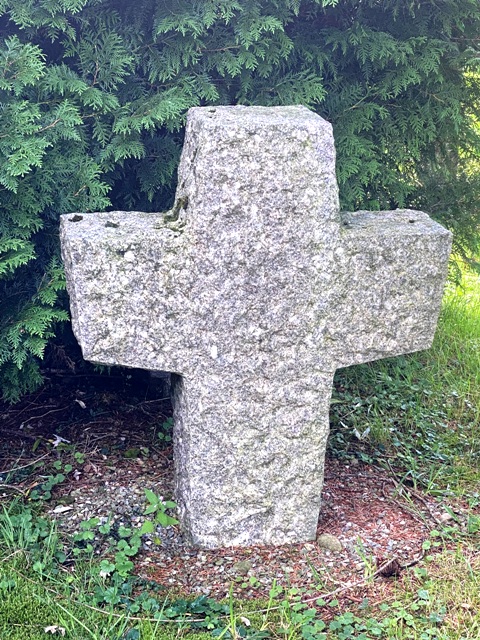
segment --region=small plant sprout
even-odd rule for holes
[[[172,501],[165,501],[159,496],[149,489],[145,489],[145,495],[148,502],[143,515],[152,515],[154,516],[152,520],[146,520],[143,524],[140,530],[140,535],[154,533],[157,526],[166,527],[178,524],[178,520],[168,514],[167,510],[176,508],[177,504]],[[157,543],[161,543],[160,539],[156,539]]]

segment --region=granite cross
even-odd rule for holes
[[[421,212],[408,210],[340,214],[335,173],[335,153],[331,125],[305,107],[233,107],[194,108],[189,111],[174,208],[165,214],[128,212],[64,215],[60,227],[74,330],[87,360],[99,363],[174,372],[174,446],[176,495],[182,527],[192,543],[209,548],[233,545],[278,544],[314,539],[319,514],[333,375],[337,368],[430,347],[438,317],[451,242],[450,233]]]

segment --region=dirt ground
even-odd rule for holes
[[[166,499],[173,498],[173,453],[170,438],[171,405],[164,381],[152,379],[144,371],[114,370],[109,375],[50,370],[46,386],[14,406],[0,405],[0,497],[5,501],[18,494],[28,500],[52,471],[55,461],[73,465],[64,482],[55,488],[44,507],[65,534],[76,533],[81,522],[92,517],[128,526],[139,526],[144,519],[145,487]],[[287,588],[295,587],[311,597],[336,591],[354,602],[361,602],[367,591],[373,599],[382,599],[392,588],[392,579],[423,558],[422,545],[432,529],[448,519],[448,515],[438,502],[413,490],[400,487],[393,473],[359,462],[353,457],[346,461],[328,457],[326,464],[326,474],[316,541],[277,547],[230,548],[212,551],[193,548],[186,543],[178,525],[157,531],[161,544],[151,536],[146,536],[136,567],[138,574],[156,581],[172,591],[189,595],[205,594],[219,598],[226,598],[232,585],[235,596],[250,598],[266,597],[274,583]],[[365,577],[377,575],[374,585],[365,586]]]

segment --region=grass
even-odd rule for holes
[[[370,605],[367,601],[344,610],[334,600],[320,609],[301,603],[301,594],[289,594],[269,603],[264,601],[246,602],[232,601],[221,629],[217,630],[217,637],[229,639],[247,637],[259,639],[269,637],[273,640],[345,640],[349,638],[391,640],[474,640],[480,636],[480,556],[469,547],[445,547],[440,553],[427,558],[422,567],[410,571],[397,585],[393,594],[381,604]],[[170,640],[187,635],[188,640],[211,640],[212,634],[206,631],[191,631],[187,625],[158,623],[146,614],[129,616],[114,606],[98,608],[87,603],[85,596],[88,586],[83,583],[85,576],[80,568],[77,576],[65,574],[40,576],[32,571],[28,555],[19,553],[5,560],[0,566],[0,638],[15,640],[43,640],[47,637],[45,629],[52,629],[56,635],[77,640]]]
[[[150,585],[140,584],[129,570],[115,565],[111,552],[109,559],[94,557],[93,552],[72,553],[71,543],[61,539],[52,523],[40,514],[41,504],[27,505],[18,500],[10,502],[0,513],[0,639],[31,640],[59,637],[76,640],[171,640],[185,635],[190,640],[222,639],[325,640],[474,640],[480,636],[480,438],[480,276],[467,273],[463,288],[449,286],[432,350],[420,353],[338,371],[331,417],[330,453],[340,457],[354,457],[378,464],[390,464],[404,482],[438,497],[443,503],[460,498],[472,508],[466,528],[454,519],[441,531],[433,532],[427,556],[421,563],[405,572],[385,600],[342,608],[337,601],[305,603],[306,593],[272,591],[270,601],[229,601],[221,604],[208,599],[166,602],[164,594]],[[87,538],[91,528],[86,527],[83,535]]]
[[[77,640],[128,640],[161,638],[167,640],[177,638],[180,626],[176,624],[167,625],[148,619],[148,615],[143,614],[144,621],[136,615],[128,615],[118,607],[113,606],[95,607],[86,596],[95,586],[96,581],[92,579],[87,568],[80,566],[73,572],[67,570],[51,571],[41,574],[34,570],[29,552],[16,554],[3,560],[0,566],[0,638],[12,640],[45,640],[48,636],[44,629],[59,629],[48,633],[62,637],[61,629],[65,630],[65,637]],[[211,640],[211,634],[207,632],[189,633],[190,640]]]
[[[440,396],[445,389],[450,389],[451,397],[455,399],[448,406],[450,419],[462,422],[466,418],[476,425],[480,424],[480,275],[469,273],[465,275],[463,287],[450,286],[447,291],[435,341],[429,356],[429,372],[433,391]]]
[[[453,545],[453,548],[446,548],[440,553],[428,559],[423,568],[418,568],[410,572],[397,587],[394,599],[380,606],[390,623],[387,636],[389,640],[425,639],[430,638],[437,640],[476,640],[480,635],[480,559],[478,554],[467,547]]]

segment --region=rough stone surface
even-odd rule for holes
[[[192,542],[207,547],[260,544],[277,544],[314,539],[319,511],[332,380],[335,368],[430,347],[439,311],[451,240],[450,233],[423,213],[415,211],[340,214],[335,173],[335,153],[331,125],[304,107],[218,107],[190,109],[175,204],[167,214],[120,212],[62,216],[62,246],[75,333],[88,361],[175,372],[174,396],[176,491],[182,526]]]

